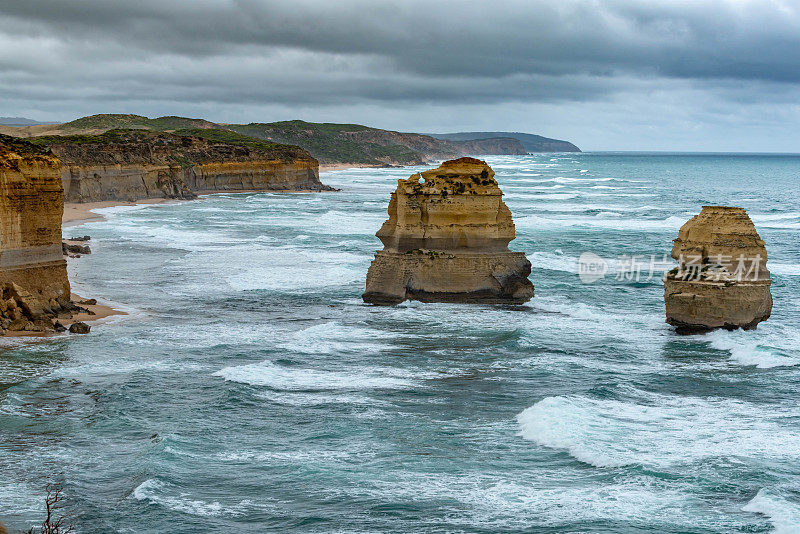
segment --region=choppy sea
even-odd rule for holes
[[[62,336],[46,342],[5,341],[0,356],[0,518],[15,531],[42,522],[45,483],[63,484],[68,513],[81,533],[326,532],[546,532],[663,533],[800,532],[800,156],[583,153],[489,157],[516,223],[517,237],[510,248],[528,253],[537,297],[523,307],[406,303],[396,307],[368,307],[359,299],[392,189],[418,168],[346,170],[322,174],[323,182],[343,189],[337,194],[216,194],[196,201],[101,210],[108,219],[66,229],[66,235],[92,235],[93,254],[70,261],[69,272],[76,292],[124,307],[130,314],[93,327],[90,336]],[[668,253],[679,226],[708,203],[746,207],[767,245],[773,279],[774,315],[755,330],[680,337],[664,321],[662,270],[650,274],[650,262]],[[608,275],[593,283],[581,283],[576,259],[589,251],[609,261]],[[640,276],[620,276],[630,257],[640,260]]]

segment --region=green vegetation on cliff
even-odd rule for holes
[[[0,134],[0,155],[10,152],[14,152],[23,155],[29,154],[34,155],[46,155],[50,152],[48,148],[40,144],[29,142],[33,140],[27,140],[12,136]]]
[[[293,145],[269,142],[228,130],[200,128],[174,130],[175,135],[197,137],[213,142],[229,144],[242,146],[246,146],[262,150],[281,150],[296,149],[300,147]]]
[[[226,126],[232,130],[249,136],[302,146],[323,163],[353,163],[371,165],[391,164],[398,165],[416,164],[424,162],[423,156],[405,144],[387,139],[379,139],[370,133],[384,131],[357,124],[311,123],[298,120],[270,123],[252,123],[244,125],[231,124]]]
[[[322,163],[332,164],[397,165],[423,164],[433,160],[448,159],[468,155],[501,154],[525,154],[525,147],[513,136],[463,140],[440,139],[429,135],[391,131],[355,124],[314,123],[297,120],[268,123],[218,124],[204,120],[173,116],[153,118],[130,114],[101,114],[81,118],[61,125],[49,125],[38,130],[19,129],[21,135],[72,136],[71,143],[103,143],[96,136],[114,130],[167,132],[258,149],[265,149],[266,145],[295,145],[305,150]],[[570,150],[571,143],[538,138],[551,143],[544,148],[555,151]]]
[[[93,153],[99,160],[111,153],[134,155],[140,159],[145,159],[147,154],[169,154],[169,158],[182,166],[189,166],[194,162],[212,159],[231,160],[253,159],[290,161],[301,160],[314,160],[308,152],[297,146],[267,142],[226,130],[206,129],[181,130],[175,133],[137,129],[113,129],[99,134],[52,135],[29,138],[25,141],[17,141],[40,147],[44,150],[51,147],[58,152],[60,157],[74,164],[81,158],[91,159]]]
[[[166,131],[191,128],[207,128],[214,127],[214,123],[201,119],[195,119],[173,116],[168,116],[152,119],[142,116],[131,114],[98,114],[77,119],[60,126],[67,133],[78,130],[136,129]]]

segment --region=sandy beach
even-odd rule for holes
[[[92,211],[96,209],[106,208],[118,206],[133,206],[143,204],[159,204],[171,200],[164,198],[158,198],[154,199],[145,199],[134,202],[116,201],[108,201],[81,203],[65,203],[62,219],[62,225],[72,226],[91,220],[104,220],[103,216]]]

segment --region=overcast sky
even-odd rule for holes
[[[0,0],[0,115],[59,121],[96,113],[133,113],[150,116],[183,115],[223,122],[263,122],[299,118],[310,121],[353,122],[403,131],[434,132],[477,130],[525,131],[572,141],[587,150],[800,151],[800,0],[393,0],[61,0]]]

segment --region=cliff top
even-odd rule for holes
[[[26,140],[20,138],[2,134],[0,134],[0,156],[2,156],[12,152],[22,155],[29,154],[34,155],[46,155],[50,153],[49,149],[47,147],[32,143]]]
[[[21,137],[79,135],[96,135],[112,129],[128,129],[182,133],[186,130],[217,130],[228,131],[269,142],[301,146],[322,163],[380,165],[402,165],[423,164],[433,160],[447,159],[467,154],[526,154],[525,149],[520,141],[511,137],[473,140],[453,140],[439,139],[423,134],[392,131],[355,124],[317,123],[295,120],[264,123],[233,124],[215,123],[202,119],[172,116],[153,118],[132,114],[100,114],[81,118],[62,124],[53,124],[18,127],[0,126],[0,132]]]
[[[40,164],[44,164],[48,166],[60,166],[60,162],[53,156],[48,148],[37,145],[15,137],[0,134],[0,168],[7,169],[20,170],[20,162]]]
[[[297,146],[266,142],[224,130],[202,129],[180,130],[180,133],[172,133],[134,129],[113,129],[98,135],[43,136],[30,139],[31,144],[50,148],[54,154],[66,164],[77,165],[131,163],[166,163],[184,166],[211,161],[235,161],[268,160],[294,161],[298,160],[315,161],[310,154]]]
[[[213,123],[202,119],[196,119],[174,116],[167,116],[150,119],[146,117],[132,114],[98,114],[77,119],[63,124],[61,129],[67,133],[74,130],[97,130],[120,129],[140,129],[166,131],[189,128],[213,128],[218,126]]]

